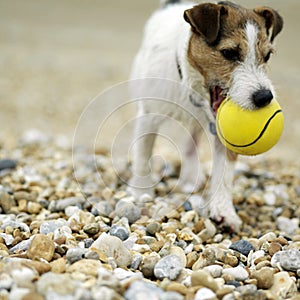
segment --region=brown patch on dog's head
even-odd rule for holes
[[[258,28],[256,50],[256,59],[258,65],[264,65],[268,60],[273,50],[272,42],[277,34],[281,31],[283,24],[282,18],[275,10],[265,7],[257,8],[253,10],[245,8],[227,1],[222,1],[217,4],[207,3],[197,5],[190,9],[184,11],[184,19],[191,25],[192,33],[189,44],[187,57],[190,64],[203,75],[208,91],[210,91],[212,102],[221,102],[226,95],[230,87],[233,73],[236,67],[243,63],[248,53],[248,43],[245,30],[248,23],[254,24]]]

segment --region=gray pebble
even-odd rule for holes
[[[56,219],[58,220],[54,220],[44,221],[40,226],[40,233],[43,234],[47,235],[49,233],[53,232],[57,229],[68,224],[67,223],[64,219]]]
[[[92,238],[88,238],[83,240],[84,244],[85,249],[86,248],[89,248],[92,244],[94,241]]]
[[[116,215],[120,217],[125,217],[128,219],[129,223],[133,223],[141,217],[140,210],[133,202],[132,198],[128,197],[129,198],[124,198],[118,201],[117,205],[116,203],[115,211]]]
[[[142,255],[137,253],[138,254],[134,254],[132,257],[132,261],[130,267],[132,269],[137,270],[139,267],[143,259],[143,256]]]
[[[0,171],[7,169],[12,169],[16,168],[17,164],[18,163],[14,160],[10,159],[1,159],[0,162]]]
[[[299,220],[300,219],[296,218],[291,219],[281,216],[276,219],[276,223],[278,227],[278,229],[284,232],[289,235],[293,235],[298,228],[299,230]]]
[[[127,229],[125,227],[117,225],[113,225],[110,229],[109,233],[111,234],[109,235],[115,236],[119,238],[123,241],[127,239],[129,237],[129,233]]]
[[[291,250],[280,251],[274,254],[271,260],[271,266],[276,267],[278,263],[280,266],[286,270],[291,271],[297,271],[300,267],[300,251],[296,249],[289,249]]]
[[[231,244],[229,248],[230,249],[237,251],[241,253],[247,257],[251,250],[255,250],[255,249],[251,243],[245,240],[240,240]]]
[[[126,300],[143,300],[147,299],[156,300],[160,300],[162,295],[165,293],[162,289],[151,283],[146,282],[138,280],[136,281],[135,281],[131,284],[129,289],[124,293],[124,296]]]
[[[30,239],[21,241],[21,242],[17,244],[11,248],[9,249],[10,253],[16,253],[22,251],[27,251],[30,245],[32,240],[34,237],[35,236],[31,236]]]
[[[25,232],[29,232],[30,230],[29,228],[25,223],[16,221],[7,221],[2,224],[1,229],[4,229],[9,226],[15,229],[19,229],[21,231]]]
[[[71,248],[67,250],[66,257],[67,261],[71,263],[71,264],[84,258],[87,251],[87,249],[77,248]]]
[[[112,213],[113,209],[110,203],[106,201],[102,201],[97,203],[92,207],[91,213],[96,216],[100,215],[101,216],[107,217]]]
[[[155,265],[154,270],[154,274],[156,278],[160,279],[167,278],[171,280],[175,280],[179,275],[183,267],[181,259],[176,255],[171,254],[164,257]]]
[[[99,254],[97,252],[93,251],[89,251],[84,254],[84,258],[88,259],[99,260]]]
[[[56,201],[51,201],[49,205],[49,210],[52,212],[62,211],[66,208],[70,206],[77,206],[81,209],[81,205],[86,201],[84,197],[68,197],[70,198],[60,199]]]

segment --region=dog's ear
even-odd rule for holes
[[[279,34],[283,27],[283,21],[282,17],[278,14],[278,12],[271,8],[267,7],[260,7],[255,9],[254,8],[254,12],[258,14],[262,17],[264,18],[267,31],[267,33],[270,37],[270,40],[272,43],[277,34]]]
[[[184,14],[184,18],[191,26],[194,32],[199,34],[204,37],[208,44],[213,44],[217,41],[220,30],[221,22],[221,16],[227,14],[227,9],[223,6],[215,4],[209,3],[205,3],[203,4],[197,5],[192,8],[185,11]]]

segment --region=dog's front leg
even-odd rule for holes
[[[132,176],[127,191],[132,195],[138,198],[143,194],[148,194],[152,197],[154,194],[154,185],[151,174],[151,165],[150,161],[154,144],[159,126],[161,122],[158,117],[147,114],[140,114],[136,120],[135,133],[135,137],[133,145]]]
[[[226,149],[221,143],[217,137],[215,137],[214,143],[213,164],[209,204],[210,217],[218,222],[222,222],[224,225],[228,226],[235,231],[239,231],[240,227],[242,223],[234,208],[232,198],[232,189],[233,185],[234,173],[235,162],[238,155]]]

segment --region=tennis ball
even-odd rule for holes
[[[271,103],[265,107],[254,110],[247,110],[242,108],[230,99],[226,98],[219,107],[216,118],[216,127],[218,136],[221,142],[229,149],[239,154],[248,155],[256,155],[267,151],[275,145],[279,140],[283,130],[284,122],[283,114],[279,103],[273,99]]]

